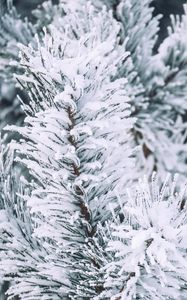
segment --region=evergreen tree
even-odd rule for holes
[[[17,84],[29,100],[20,99],[24,117],[23,126],[9,125],[3,129],[0,158],[0,282],[9,282],[8,299],[36,300],[43,299],[92,299],[131,300],[136,299],[159,300],[185,300],[187,296],[187,280],[186,229],[187,223],[185,178],[186,168],[186,124],[183,118],[186,112],[186,47],[185,35],[187,15],[174,19],[168,35],[155,54],[154,49],[159,28],[159,17],[153,17],[150,0],[137,1],[133,0],[110,1],[62,0],[56,5],[46,1],[33,12],[33,26],[25,20],[20,20],[14,8],[2,18],[1,42],[3,46],[0,58],[2,75],[7,78],[13,75]],[[180,176],[167,175],[168,171],[172,173],[178,172]],[[13,35],[13,47],[9,47]],[[8,122],[2,119],[2,127]]]

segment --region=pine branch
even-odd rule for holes
[[[110,299],[132,299],[142,297],[145,299],[181,299],[185,298],[186,288],[186,225],[186,186],[176,193],[176,177],[172,184],[171,179],[167,178],[160,189],[154,177],[151,186],[145,179],[140,181],[136,191],[131,190],[128,203],[123,208],[125,217],[124,221],[121,225],[116,215],[115,221],[110,224],[110,228],[111,232],[108,241],[108,251],[112,252],[114,259],[103,267],[106,273],[105,291],[101,295],[99,299],[105,298]]]
[[[5,130],[15,130],[24,137],[17,143],[13,143],[11,147],[16,150],[16,161],[25,165],[34,181],[34,187],[31,183],[31,194],[21,196],[29,209],[32,228],[31,240],[38,241],[38,249],[42,261],[33,261],[34,270],[30,269],[30,264],[26,265],[27,271],[23,274],[18,267],[15,277],[16,289],[14,283],[9,292],[12,296],[18,294],[23,299],[38,299],[38,291],[33,292],[31,283],[36,281],[35,277],[39,279],[40,294],[50,298],[53,291],[53,299],[85,297],[92,298],[103,290],[103,272],[99,272],[102,265],[101,250],[105,256],[103,248],[104,242],[101,234],[98,243],[96,237],[98,222],[103,224],[111,214],[109,202],[118,205],[115,189],[119,187],[122,194],[122,186],[130,184],[133,176],[132,169],[133,164],[130,131],[134,120],[130,118],[129,99],[126,93],[127,79],[118,79],[111,81],[117,71],[119,62],[129,53],[124,53],[122,58],[118,56],[117,45],[119,26],[113,19],[111,14],[104,10],[99,13],[91,6],[87,6],[84,11],[73,12],[64,17],[62,21],[69,24],[69,28],[61,27],[58,31],[54,26],[48,29],[43,39],[38,44],[38,50],[22,46],[22,58],[21,63],[25,70],[25,75],[18,78],[30,94],[30,106],[24,106],[27,116],[24,128],[9,127]],[[76,20],[80,20],[80,27],[76,27]],[[40,245],[44,246],[44,250],[40,249]],[[56,291],[52,290],[51,286],[55,287]],[[120,136],[123,128],[124,134]]]
[[[186,92],[186,45],[185,41],[186,15],[173,23],[173,30],[160,47],[158,54],[154,55],[153,50],[157,37],[159,17],[153,18],[149,0],[138,2],[134,0],[124,1],[95,1],[92,6],[84,1],[63,0],[54,7],[50,1],[45,3],[35,11],[35,26],[33,32],[26,21],[21,22],[14,9],[4,18],[0,40],[3,45],[4,57],[17,57],[18,43],[22,41],[20,63],[16,66],[18,82],[30,101],[22,104],[26,117],[23,127],[7,126],[4,131],[11,141],[8,145],[3,144],[0,159],[0,281],[9,281],[8,299],[18,298],[25,300],[54,299],[102,299],[129,300],[143,298],[147,300],[168,300],[185,299],[187,277],[186,252],[186,186],[179,191],[176,176],[173,183],[168,176],[162,186],[153,179],[150,185],[146,179],[136,181],[144,173],[148,178],[154,169],[158,171],[158,181],[165,176],[166,170],[174,173],[177,169],[183,176],[186,172],[186,126],[181,119],[185,111]],[[16,52],[8,45],[13,33]],[[9,76],[9,66],[2,74]],[[37,30],[38,34],[33,40],[33,35]],[[138,144],[140,151],[134,148]]]

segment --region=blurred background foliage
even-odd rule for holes
[[[155,14],[162,14],[163,16],[161,23],[160,36],[160,40],[162,40],[166,37],[167,33],[167,28],[170,23],[170,15],[173,14],[182,14],[183,12],[183,4],[186,3],[186,0],[153,0],[153,5],[155,8]],[[45,1],[43,0],[14,0],[13,2],[14,4],[17,8],[20,13],[24,16],[30,16],[31,10],[35,8],[38,4],[40,4]],[[58,0],[53,0],[54,4],[58,2]]]

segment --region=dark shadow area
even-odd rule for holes
[[[162,18],[160,21],[160,25],[159,38],[156,46],[155,49],[157,49],[160,44],[166,37],[168,35],[167,30],[167,29],[170,24],[170,16],[173,15],[181,15],[184,13],[183,4],[187,3],[186,2],[185,0],[153,0],[153,2],[152,4],[155,9],[154,12],[154,16],[161,14],[162,14],[163,17]]]
[[[25,1],[21,0],[13,0],[13,4],[17,7],[17,10],[24,16],[28,16],[29,18],[29,14],[30,16],[32,10],[36,8],[38,4],[39,5],[41,4],[46,0],[23,0]],[[53,0],[52,2],[55,4],[59,2],[58,0]]]

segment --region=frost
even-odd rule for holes
[[[34,13],[36,23],[32,25],[20,20],[14,9],[3,18],[0,39],[3,54],[0,60],[0,72],[7,76],[13,72],[18,85],[27,96],[27,101],[21,100],[25,117],[23,126],[8,125],[3,133],[0,162],[0,281],[9,281],[8,299],[34,300],[87,299],[100,300],[107,299],[186,300],[187,280],[187,259],[186,255],[187,241],[186,184],[179,189],[180,182],[186,174],[187,148],[185,143],[187,135],[184,114],[186,110],[186,5],[184,15],[181,19],[172,17],[172,26],[169,30],[169,35],[162,43],[156,55],[153,50],[157,39],[159,17],[154,17],[150,0],[118,0],[73,1],[61,0],[56,6],[50,1],[44,2]],[[166,171],[180,173],[172,181]],[[9,108],[0,112],[4,121],[9,114]],[[8,84],[2,88],[3,95],[7,93]],[[7,63],[14,55],[17,62]],[[20,108],[17,101],[12,108]],[[153,170],[157,170],[157,175],[153,174]]]
[[[141,297],[155,299],[167,299],[167,297],[174,297],[171,299],[176,299],[173,295],[173,289],[170,284],[172,280],[181,292],[177,292],[178,297],[185,298],[186,267],[187,269],[186,256],[186,249],[182,242],[185,237],[182,229],[184,224],[186,228],[186,208],[181,210],[180,206],[181,200],[175,190],[176,186],[176,182],[171,185],[169,176],[159,191],[157,184],[153,181],[151,189],[146,180],[140,181],[137,191],[132,190],[132,194],[128,202],[124,207],[124,220],[121,225],[116,218],[116,224],[111,224],[111,231],[114,239],[109,238],[108,251],[115,253],[115,261],[112,261],[104,267],[108,269],[106,280],[106,287],[111,290],[111,297],[116,289],[125,291],[118,294],[122,297],[127,297],[130,299]],[[111,282],[114,274],[117,274],[118,281]],[[151,281],[148,280],[151,273]],[[181,218],[183,219],[182,225]]]

